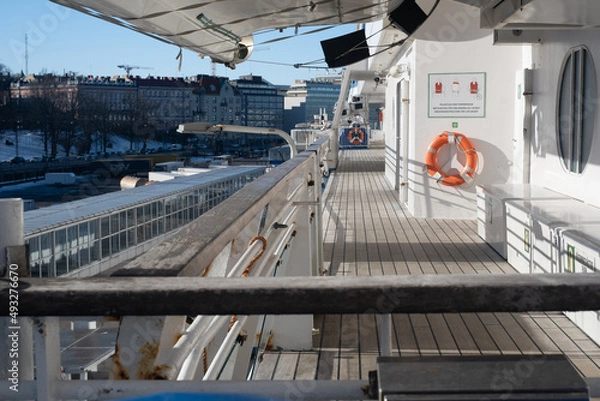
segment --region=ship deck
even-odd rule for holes
[[[383,149],[362,149],[341,152],[338,168],[331,176],[325,192],[324,233],[325,268],[330,276],[348,276],[427,274],[506,274],[517,273],[509,264],[478,236],[476,220],[449,220],[413,218],[398,202],[396,193],[385,178]],[[527,313],[396,314],[392,315],[392,356],[460,355],[524,355],[565,354],[584,377],[600,377],[600,347],[560,312],[548,313]],[[306,351],[276,350],[265,352],[255,378],[278,380],[288,379],[367,380],[369,371],[376,370],[376,360],[382,351],[377,314],[356,315],[315,315],[314,322],[313,350]]]

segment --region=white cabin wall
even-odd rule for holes
[[[517,99],[516,73],[529,66],[528,57],[524,57],[523,46],[519,45],[492,46],[492,39],[490,35],[471,41],[445,43],[419,40],[414,42],[408,56],[401,58],[397,64],[408,64],[410,71],[410,116],[409,141],[409,181],[408,209],[416,217],[453,218],[476,219],[476,202],[475,185],[507,183],[514,180],[511,170],[513,161],[513,141],[515,129],[515,103]],[[432,118],[428,116],[429,76],[433,73],[485,73],[486,87],[485,118],[448,117]],[[445,131],[454,131],[462,133],[469,138],[480,155],[479,170],[472,184],[458,187],[448,187],[439,185],[425,173],[425,156],[430,143],[436,136]],[[391,155],[393,148],[393,137],[397,129],[397,120],[398,104],[396,84],[399,79],[389,79],[387,90],[384,129],[386,133],[386,147]],[[386,158],[386,176],[393,182],[387,167],[390,163]],[[459,126],[453,129],[453,123]]]
[[[402,137],[401,126],[401,117],[400,110],[401,106],[400,89],[401,82],[405,79],[410,81],[410,71],[405,67],[406,71],[396,77],[389,76],[387,77],[383,115],[382,128],[384,132],[385,152],[385,176],[397,192],[401,189],[398,187],[402,173],[402,157],[401,148],[398,147],[398,141],[397,136]],[[415,60],[414,53],[409,50],[398,64],[406,66],[415,65]],[[411,122],[413,117],[408,117]]]
[[[558,153],[556,133],[556,112],[557,94],[560,71],[564,57],[571,48],[580,45],[585,45],[589,50],[594,62],[596,73],[597,85],[600,78],[600,44],[597,31],[593,30],[563,31],[559,30],[553,32],[549,31],[545,34],[542,44],[533,47],[534,75],[533,97],[534,107],[533,119],[534,123],[534,135],[532,143],[532,183],[546,187],[600,207],[600,192],[596,189],[600,181],[600,129],[600,108],[596,105],[595,118],[595,127],[591,155],[587,165],[581,175],[569,173],[564,167]]]

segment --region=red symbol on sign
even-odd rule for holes
[[[436,82],[435,85],[435,94],[442,94],[442,91],[443,87],[441,82]]]
[[[477,81],[473,81],[471,82],[470,83],[470,93],[473,94],[478,94],[478,83]]]

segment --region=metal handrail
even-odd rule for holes
[[[257,277],[235,278],[197,277],[150,277],[55,279],[21,279],[19,315],[24,316],[52,316],[129,315],[133,316],[166,315],[294,314],[331,313],[430,313],[485,312],[560,311],[600,310],[600,274],[560,274],[447,275],[421,275],[354,277]],[[8,313],[8,283],[3,281],[0,285],[0,311],[5,317]]]

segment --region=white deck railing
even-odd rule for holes
[[[8,276],[0,284],[0,299],[5,333],[1,358],[4,384],[0,388],[0,400],[109,400],[174,391],[203,393],[214,392],[263,395],[281,399],[362,399],[366,397],[362,390],[368,381],[248,381],[258,362],[254,351],[270,345],[290,349],[310,348],[312,344],[312,314],[317,313],[365,313],[386,316],[393,313],[559,310],[600,310],[600,277],[593,275],[511,275],[359,277],[351,278],[319,277],[322,269],[322,232],[321,165],[328,157],[328,139],[322,138],[298,156],[249,184],[226,201],[188,225],[175,235],[143,255],[122,265],[118,271],[108,277],[48,279],[26,277],[27,262],[20,258],[19,247],[9,249]],[[113,377],[108,380],[63,380],[61,376],[59,316],[91,316],[119,316],[120,324],[112,367]],[[594,392],[598,383],[590,380]]]
[[[316,276],[322,271],[322,178],[329,151],[329,138],[325,135],[298,156],[267,173],[144,254],[119,266],[105,282],[103,289],[113,293],[112,283],[131,282],[130,291],[140,287],[132,282],[145,276],[178,277],[229,280],[235,277]],[[184,313],[165,315],[154,307],[170,302],[157,300],[150,293],[139,305],[143,309],[133,314],[120,314],[115,310],[107,314],[120,316],[119,330],[111,370],[116,379],[185,379],[197,381],[221,379],[247,380],[257,362],[257,353],[252,351],[269,345],[295,349],[310,348],[312,344],[312,315],[293,316],[245,316]],[[60,379],[60,354],[58,320],[54,317],[39,317],[65,315],[56,311],[46,314],[37,308],[59,302],[51,295],[35,306],[34,319],[25,318],[29,296],[25,294],[28,272],[27,252],[20,252],[18,247],[10,247],[6,294],[4,330],[17,333],[19,350],[1,366],[0,376],[18,382],[18,393],[9,387],[0,389],[0,398],[7,399],[45,399],[93,399],[107,390],[92,396],[85,392],[75,396],[67,390],[72,383]],[[71,298],[68,303],[90,312],[85,315],[108,315],[93,313],[89,303]],[[80,279],[58,278],[58,287],[75,289]],[[12,341],[2,342],[2,355],[10,355]],[[13,363],[18,364],[17,381],[10,369]],[[145,392],[149,387],[143,384],[134,393]],[[91,381],[76,381],[86,389]],[[132,304],[132,298],[121,304]]]

